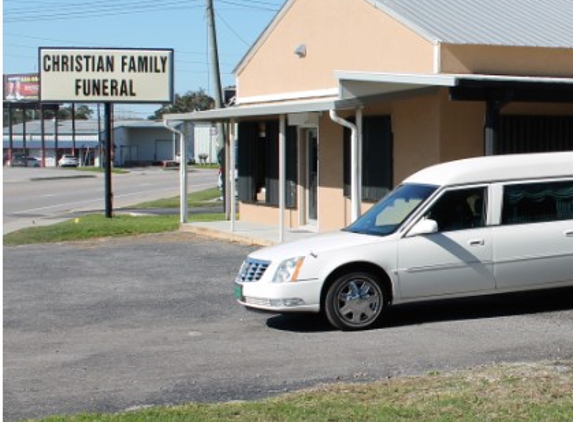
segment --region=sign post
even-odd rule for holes
[[[110,219],[113,215],[111,177],[113,142],[113,104],[118,103],[143,104],[153,104],[172,103],[174,98],[173,74],[174,70],[173,49],[131,49],[65,48],[40,47],[39,52],[40,86],[40,101],[55,103],[105,103],[105,130],[106,134],[105,153],[105,216]]]

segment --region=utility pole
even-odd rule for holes
[[[213,0],[206,0],[206,11],[208,30],[210,57],[211,76],[214,84],[215,92],[215,108],[221,108],[223,104],[223,97],[220,74],[219,59],[216,32]],[[222,123],[217,123],[217,139],[218,157],[222,155],[226,157],[222,163],[224,180],[223,181],[223,194],[225,211],[228,220],[230,215],[229,206],[229,202],[227,185],[228,181],[226,163],[228,160],[225,153],[225,148],[226,140],[224,128]],[[234,168],[231,171],[234,178]]]
[[[220,73],[218,51],[215,22],[213,0],[206,0],[206,9],[208,30],[210,56],[211,74],[215,87],[215,104],[216,108],[221,108],[223,101]]]

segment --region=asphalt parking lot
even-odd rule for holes
[[[573,359],[573,289],[403,306],[393,309],[384,328],[348,334],[333,330],[318,316],[277,316],[247,312],[234,303],[232,281],[243,259],[254,248],[211,240],[184,233],[176,233],[132,238],[4,248],[4,421],[83,412],[112,412],[140,406],[183,403],[193,401],[222,401],[260,398],[313,385],[341,381],[361,382],[388,377],[465,368],[489,363]]]

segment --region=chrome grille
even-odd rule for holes
[[[263,306],[267,307],[271,306],[270,301],[269,299],[262,298],[246,297],[245,299],[245,303],[256,306]]]
[[[243,264],[237,277],[237,282],[254,282],[259,281],[270,264],[270,261],[264,261],[252,259],[248,258]]]

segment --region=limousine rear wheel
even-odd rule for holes
[[[337,328],[343,330],[358,330],[374,327],[380,320],[383,313],[386,301],[380,281],[375,275],[367,272],[352,272],[342,275],[336,279],[329,288],[326,294],[325,301],[325,313],[330,323]]]

